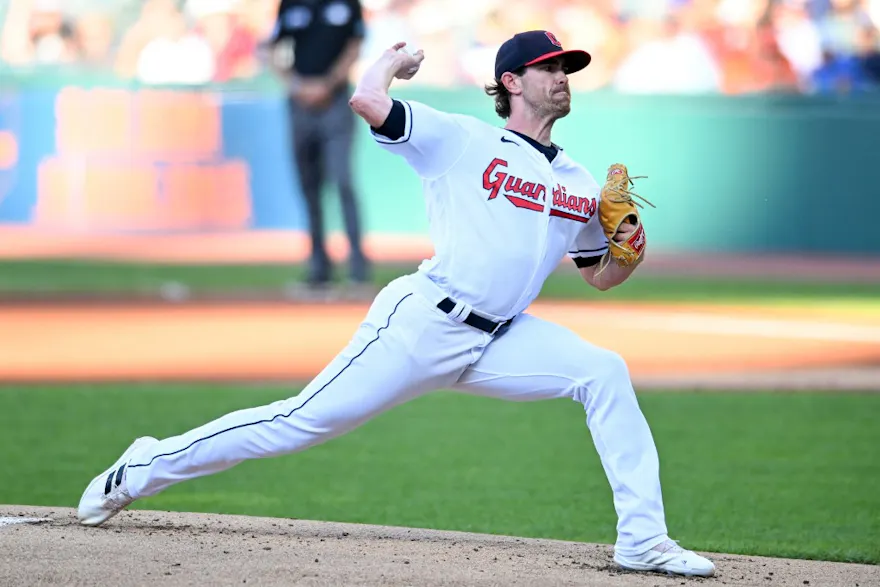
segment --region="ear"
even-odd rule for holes
[[[522,78],[517,76],[510,72],[505,72],[500,79],[501,82],[511,95],[517,95],[522,93]]]

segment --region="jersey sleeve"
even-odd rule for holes
[[[469,141],[469,132],[455,116],[437,110],[415,101],[397,100],[402,104],[403,122],[403,133],[398,137],[390,138],[379,133],[380,129],[371,129],[371,133],[375,140],[384,150],[402,157],[422,178],[429,179],[438,177],[446,173],[462,155]]]
[[[577,267],[582,268],[592,266],[598,263],[601,258],[608,249],[608,242],[597,218],[588,221],[578,233],[572,246],[568,252],[569,257],[573,260]]]

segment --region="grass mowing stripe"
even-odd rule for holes
[[[243,463],[230,471],[184,483],[136,504],[138,508],[247,514],[414,526],[612,543],[615,521],[610,492],[584,422],[583,407],[566,400],[520,404],[440,392],[396,408],[347,435],[297,455]],[[867,394],[677,393],[647,393],[639,398],[659,445],[669,532],[686,547],[735,553],[880,563],[880,463],[878,459],[880,396]],[[232,410],[267,403],[291,395],[282,388],[142,385],[138,386],[9,387],[0,389],[0,503],[74,506],[89,479],[111,463],[135,435],[171,436]]]
[[[0,266],[0,294],[29,293],[73,293],[134,294],[156,293],[166,282],[178,282],[186,285],[194,292],[279,291],[286,284],[303,279],[306,270],[301,266],[273,265],[207,265],[203,266],[136,264],[89,261],[1,261]],[[639,273],[623,285],[608,292],[597,292],[586,286],[576,272],[557,271],[548,279],[542,292],[543,298],[695,302],[763,303],[775,300],[779,303],[813,301],[854,302],[880,310],[880,284],[858,283],[796,282],[769,280],[695,277],[663,277]],[[374,285],[381,286],[401,275],[414,271],[416,265],[379,265],[375,269]]]

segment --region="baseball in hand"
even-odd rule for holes
[[[407,57],[406,62],[410,66],[402,70],[396,76],[402,79],[410,79],[418,72],[420,65],[424,58],[424,55],[422,50],[411,52],[405,48],[406,44],[405,42],[396,43],[391,49],[397,53],[401,53]]]
[[[406,70],[407,75],[415,75],[419,69],[419,65],[421,65],[421,59],[418,58],[421,56],[421,51],[407,51],[405,48],[400,50],[402,51],[411,57],[418,60],[416,64]]]
[[[420,65],[421,64],[417,63],[410,68],[405,72],[409,75],[414,75],[418,70]],[[420,52],[418,51],[410,51],[405,48],[403,48],[400,50],[415,59]]]

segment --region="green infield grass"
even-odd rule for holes
[[[0,295],[90,294],[157,294],[164,284],[173,282],[186,286],[192,294],[211,293],[281,292],[285,285],[301,281],[305,274],[303,266],[269,265],[208,265],[204,266],[137,264],[90,261],[2,261],[0,265]],[[880,312],[880,283],[843,283],[703,277],[659,276],[638,274],[622,285],[608,292],[598,292],[586,286],[577,272],[560,270],[553,274],[547,281],[541,295],[545,299],[627,300],[679,302],[771,303],[818,303],[856,305],[871,312]],[[375,286],[382,286],[398,276],[414,271],[417,265],[383,265],[376,268],[373,281]]]
[[[222,473],[184,483],[134,505],[138,509],[228,513],[396,525],[609,543],[615,539],[615,518],[610,491],[585,424],[582,405],[564,400],[521,404],[441,392],[408,403],[380,416],[347,435],[299,454],[245,463]],[[662,479],[670,534],[686,547],[717,552],[880,563],[880,425],[880,395],[832,393],[698,393],[672,391],[639,395],[660,450]],[[268,403],[297,393],[278,386],[136,385],[0,387],[0,503],[75,507],[88,480],[112,463],[135,436],[147,434],[160,437],[174,435],[235,409]]]

